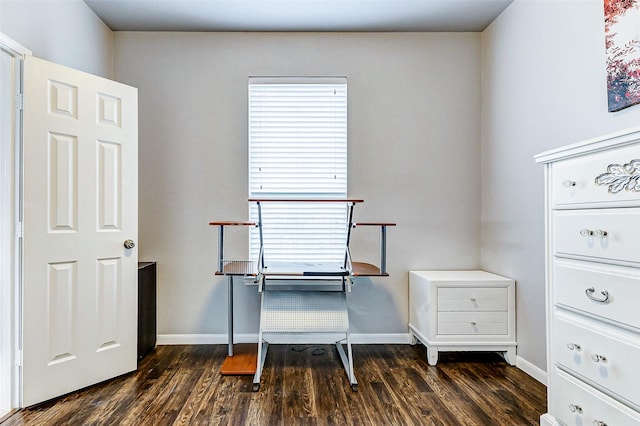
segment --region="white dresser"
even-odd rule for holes
[[[427,358],[430,365],[436,365],[440,351],[494,351],[503,353],[504,357],[511,365],[515,365],[515,283],[512,279],[478,270],[456,270],[448,271],[410,271],[409,282],[409,304],[410,308],[409,329],[413,341],[420,340],[427,349]]]
[[[541,425],[611,426],[640,425],[640,128],[590,140],[536,155],[536,161],[545,165],[546,205],[546,265],[548,390],[548,412],[541,417]]]

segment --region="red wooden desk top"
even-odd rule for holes
[[[232,226],[236,225],[243,226],[254,226],[257,224],[254,222],[232,221],[213,221],[208,223],[210,224],[208,225],[216,225],[227,226],[225,225]]]
[[[317,202],[336,203],[340,202],[345,203],[362,203],[365,201],[361,199],[257,199],[253,198],[247,200],[250,202]]]

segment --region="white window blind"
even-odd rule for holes
[[[270,199],[339,199],[347,197],[347,86],[345,78],[251,78],[249,84],[249,198]],[[264,248],[265,261],[344,261],[347,224],[346,205],[339,203],[279,203],[262,203]],[[259,249],[259,235],[256,229],[251,235],[251,258],[257,258]],[[257,207],[253,203],[249,214],[253,220],[257,220]]]

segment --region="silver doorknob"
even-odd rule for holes
[[[124,247],[127,249],[131,249],[135,247],[135,243],[132,239],[128,239],[124,241]]]

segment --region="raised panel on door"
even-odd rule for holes
[[[70,232],[77,231],[78,195],[78,184],[77,180],[78,166],[77,162],[78,156],[78,140],[76,136],[49,132],[49,140],[48,153],[49,157],[48,168],[49,192],[48,196],[49,202],[49,230],[53,232]]]
[[[127,249],[122,245],[126,239],[137,239],[137,92],[134,88],[29,56],[25,61],[24,116],[24,197],[23,326],[22,406],[28,406],[134,370],[137,363],[137,248]]]
[[[122,170],[121,145],[118,143],[103,141],[97,141],[98,187],[98,229],[101,231],[114,231],[120,229],[122,202]]]
[[[48,352],[48,364],[52,364],[72,361],[77,359],[77,351],[78,345],[76,328],[78,303],[77,296],[77,262],[66,262],[49,264],[49,270],[46,296],[47,300],[47,333],[48,339],[46,347]]]
[[[121,343],[121,337],[119,336],[120,322],[118,309],[121,303],[120,299],[123,289],[122,290],[121,263],[119,258],[113,259],[98,259],[98,273],[96,302],[97,308],[97,321],[98,327],[96,337],[97,337],[96,350],[101,351],[117,348]]]

